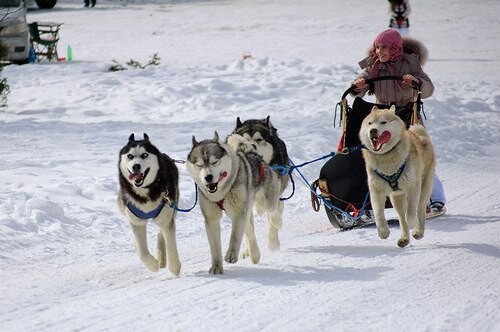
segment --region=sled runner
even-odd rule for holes
[[[380,105],[366,101],[359,97],[355,98],[351,108],[348,104],[346,97],[355,89],[353,85],[344,92],[339,103],[341,116],[342,134],[336,154],[327,161],[321,169],[319,177],[312,185],[314,190],[319,190],[324,203],[326,213],[331,224],[337,228],[346,229],[373,224],[374,220],[370,213],[371,209],[365,164],[361,151],[362,147],[358,136],[362,121],[370,112],[374,105],[385,109],[388,105]],[[396,109],[396,114],[408,125],[422,123],[420,115],[422,104],[418,86],[414,84],[414,101],[405,106]],[[385,76],[365,80],[367,84],[383,80],[403,80],[402,76]],[[389,199],[386,204],[386,209],[391,207]],[[314,204],[319,208],[319,204]]]

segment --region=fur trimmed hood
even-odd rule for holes
[[[424,66],[428,59],[428,54],[429,56],[428,50],[424,44],[418,40],[415,39],[410,37],[404,36],[403,39],[403,50],[405,54],[413,54],[417,55],[418,58],[421,66]]]
[[[417,57],[422,68],[427,61],[429,53],[428,54],[428,50],[424,44],[418,40],[407,36],[403,36],[403,51],[404,55],[409,55],[409,54],[417,56]],[[359,62],[360,67],[363,69],[373,64],[376,58],[371,52],[371,46],[367,52],[367,57]]]

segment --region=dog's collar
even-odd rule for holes
[[[398,181],[400,178],[404,170],[406,165],[406,160],[397,171],[391,175],[388,175],[381,173],[375,169],[374,170],[375,174],[376,174],[388,183],[391,188],[395,191],[399,190],[399,186]]]
[[[142,210],[138,208],[130,202],[126,201],[124,197],[123,201],[132,214],[134,214],[137,218],[145,220],[152,219],[156,218],[160,213],[164,207],[167,202],[168,202],[170,207],[172,207],[172,205],[168,196],[168,190],[163,196],[161,202],[156,208],[151,211],[147,212]]]

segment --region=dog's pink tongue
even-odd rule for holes
[[[390,141],[391,137],[391,133],[388,131],[384,131],[382,134],[375,139],[373,139],[374,150],[377,151],[382,147],[382,145]]]
[[[129,180],[140,180],[142,176],[142,173],[130,173],[129,176]]]
[[[218,181],[220,181],[227,176],[227,172],[225,171],[224,171],[220,173]]]

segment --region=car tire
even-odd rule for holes
[[[12,61],[13,64],[20,65],[28,64],[29,62],[29,58],[25,58],[27,59]]]
[[[50,9],[54,7],[56,5],[57,1],[58,0],[35,0],[35,1],[40,9]]]

